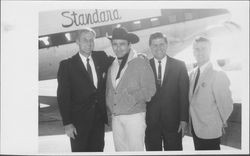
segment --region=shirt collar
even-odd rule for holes
[[[82,61],[87,62],[87,58],[89,58],[90,62],[92,59],[92,55],[91,55],[88,57],[86,57],[79,52],[80,58],[81,56]]]
[[[165,57],[161,59],[161,64],[165,64],[167,61],[167,56],[165,56]],[[155,63],[157,63],[158,65],[158,61],[155,57],[154,59]]]
[[[200,69],[200,73],[203,73],[206,68],[208,67],[211,62],[209,61],[207,62],[200,67],[199,67]]]

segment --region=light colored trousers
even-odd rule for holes
[[[145,118],[145,112],[141,112],[143,113],[138,113],[130,115],[124,115],[112,116],[112,124],[113,136],[115,148],[116,151],[143,151],[145,150],[144,145],[145,131],[146,127]]]

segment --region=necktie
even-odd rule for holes
[[[119,64],[120,64],[118,72],[116,78],[116,80],[119,78],[122,70],[124,68],[128,58],[129,54],[129,53],[126,54],[122,57],[117,59],[120,60],[121,60]]]
[[[87,58],[87,71],[89,75],[92,82],[95,82],[93,80],[93,76],[91,67],[89,63],[89,58]]]
[[[195,80],[194,88],[193,89],[193,94],[194,92],[196,87],[200,74],[200,68],[198,68],[198,70]]]
[[[158,69],[157,82],[158,87],[162,86],[161,85],[161,76],[162,78],[161,73],[161,61],[158,61],[159,65],[158,64]]]

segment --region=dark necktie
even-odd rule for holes
[[[93,78],[92,70],[90,65],[89,62],[89,58],[87,58],[87,71],[89,75],[92,82],[94,83]]]
[[[198,68],[198,70],[195,80],[194,88],[193,89],[193,94],[194,92],[196,87],[200,74],[200,68]]]
[[[161,61],[158,61],[159,65],[158,63],[158,69],[157,82],[158,87],[162,86],[161,85],[161,80],[162,82],[161,77],[162,77],[161,72]]]
[[[129,54],[129,53],[126,54],[122,57],[117,59],[121,62],[118,64],[120,64],[118,72],[116,78],[116,80],[120,78],[120,75],[123,68],[124,68],[128,58]]]

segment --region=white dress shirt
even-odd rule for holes
[[[160,59],[161,63],[161,85],[163,82],[165,71],[165,69],[167,61],[167,56],[165,56],[161,61]],[[156,74],[158,77],[158,68],[159,64],[157,59],[155,57],[154,60],[156,70]]]
[[[97,89],[97,85],[98,81],[97,83],[98,79],[97,81],[97,75],[94,63],[91,54],[88,58],[89,58],[89,62],[92,72],[94,85]],[[86,70],[87,70],[87,61],[87,57],[84,56],[79,52],[81,59],[84,65]]]

